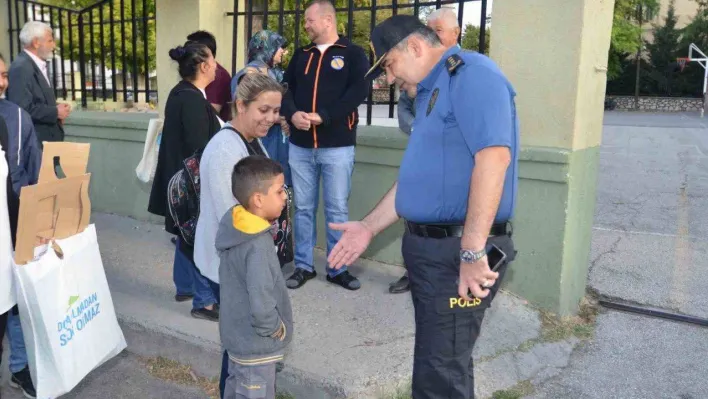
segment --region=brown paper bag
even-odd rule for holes
[[[41,166],[39,176],[38,183],[42,183],[57,180],[58,178],[55,172],[55,158],[59,158],[61,167],[66,177],[71,177],[86,174],[87,167],[90,148],[90,144],[84,143],[56,142],[44,142]]]
[[[15,261],[18,265],[27,264],[34,256],[34,248],[46,240],[67,238],[84,230],[89,225],[91,206],[90,199],[88,194],[90,175],[86,173],[90,145],[77,143],[45,142],[38,184],[21,188],[20,205],[15,256]],[[61,179],[55,174],[55,161],[56,157],[66,177]]]

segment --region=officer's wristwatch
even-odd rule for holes
[[[486,251],[483,249],[479,251],[474,251],[466,249],[460,249],[460,258],[461,262],[466,263],[475,263],[486,255]]]

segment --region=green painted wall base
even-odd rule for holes
[[[514,236],[519,254],[505,280],[505,287],[544,308],[565,315],[575,312],[585,291],[594,207],[599,148],[572,152],[553,148],[523,148],[520,157],[520,177],[516,216],[514,220]],[[150,188],[135,177],[135,169],[141,158],[148,122],[155,114],[75,112],[66,123],[67,140],[92,143],[88,169],[92,174],[90,194],[95,211],[112,213],[160,223],[161,219],[150,214],[146,211]],[[355,166],[349,203],[350,219],[357,220],[366,215],[395,181],[408,138],[395,128],[361,126],[359,130]],[[402,225],[399,221],[376,238],[364,256],[385,263],[402,264],[401,247]],[[322,199],[318,215],[318,247],[326,247]]]
[[[157,114],[84,112],[74,112],[65,124],[66,140],[91,144],[88,169],[91,174],[90,195],[94,211],[123,215],[146,221],[161,222],[165,220],[147,212],[147,206],[151,185],[142,183],[136,176],[135,170],[142,157],[143,150],[148,123],[151,118],[157,118]]]
[[[562,315],[574,314],[577,310],[580,300],[585,294],[594,212],[599,147],[572,152],[548,148],[524,148],[521,155],[519,189],[514,227],[514,240],[519,254],[509,271],[505,283],[506,288],[524,297],[534,304]]]

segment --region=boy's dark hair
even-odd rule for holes
[[[213,56],[216,58],[216,53],[217,47],[216,40],[213,34],[207,31],[201,30],[202,31],[197,31],[187,36],[187,40],[197,42],[206,45],[211,51]]]
[[[258,193],[266,194],[268,190],[273,178],[283,173],[283,168],[279,163],[264,156],[254,155],[241,159],[234,167],[232,174],[232,193],[238,202],[245,207],[248,207],[249,200],[253,194]]]

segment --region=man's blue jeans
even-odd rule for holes
[[[316,214],[318,209],[320,178],[322,178],[325,223],[326,221],[327,249],[328,255],[341,237],[341,232],[329,229],[329,223],[340,223],[348,221],[348,206],[354,162],[355,146],[346,147],[309,149],[296,146],[291,143],[289,147],[289,162],[291,169],[293,183],[295,211],[295,217],[293,223],[295,247],[295,267],[301,268],[308,271],[314,271],[313,251],[317,240],[316,223]],[[345,266],[338,270],[327,269],[328,274],[333,277],[347,270]]]
[[[15,315],[12,309],[8,313],[7,332],[10,345],[9,368],[11,373],[15,374],[24,369],[28,365],[28,361],[23,332],[21,327],[19,314]]]
[[[175,256],[173,267],[173,278],[176,289],[178,295],[194,295],[193,302],[193,309],[199,309],[213,304],[218,303],[218,293],[213,290],[210,284],[210,280],[203,276],[191,260],[180,250],[181,240],[179,236],[176,243]]]

